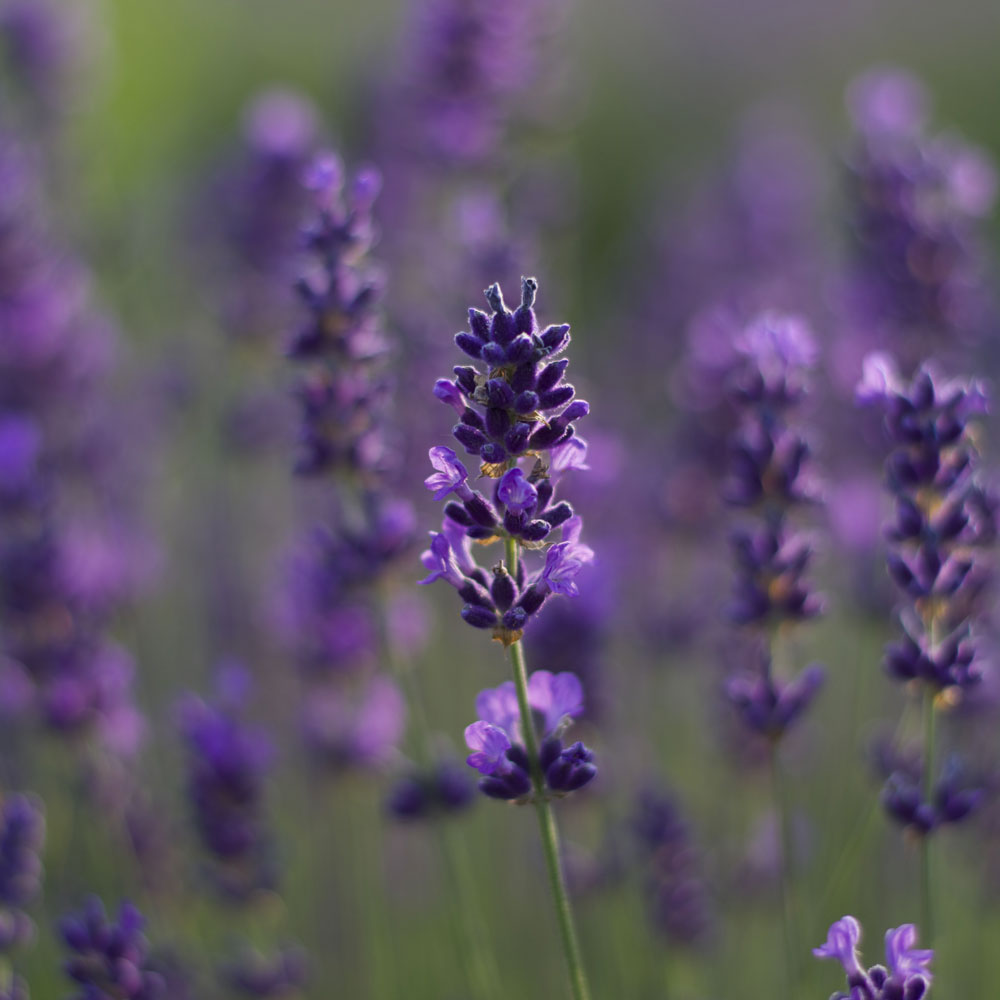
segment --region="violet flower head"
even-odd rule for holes
[[[302,733],[306,746],[317,761],[335,770],[347,767],[377,768],[385,765],[396,753],[405,731],[407,705],[396,683],[384,676],[375,674],[358,678],[355,682],[316,687],[303,707],[301,722]]]
[[[102,903],[97,897],[90,897],[79,914],[66,917],[60,922],[60,930],[64,943],[71,953],[64,966],[67,975],[79,988],[72,1000],[159,1000],[166,997],[164,980],[151,967],[148,943],[143,932],[145,920],[131,903],[122,903],[117,921],[109,921]]]
[[[383,472],[389,459],[384,419],[391,387],[383,367],[389,345],[380,327],[378,311],[381,280],[366,256],[375,236],[371,212],[381,183],[374,169],[361,169],[347,185],[341,163],[332,153],[320,153],[306,170],[304,182],[312,198],[312,216],[302,233],[306,264],[296,287],[304,314],[287,347],[287,354],[299,363],[303,371],[296,388],[301,414],[300,456],[296,469],[302,475],[317,475],[344,468],[368,477]]]
[[[580,541],[582,522],[568,502],[556,499],[556,484],[567,474],[586,468],[586,444],[575,437],[575,422],[590,411],[587,402],[577,399],[574,387],[564,382],[568,360],[554,360],[569,343],[569,326],[559,324],[540,330],[534,310],[538,282],[524,277],[520,307],[509,311],[497,284],[485,291],[493,316],[470,309],[469,332],[457,334],[456,344],[484,367],[456,366],[454,382],[439,380],[434,393],[461,416],[453,430],[454,438],[480,462],[480,474],[494,482],[487,495],[470,487],[466,468],[449,447],[432,448],[429,455],[436,472],[424,482],[437,500],[456,495],[444,505],[445,524],[421,559],[431,572],[423,583],[444,579],[458,591],[465,604],[461,617],[473,627],[492,630],[495,637],[508,644],[518,639],[528,621],[552,594],[578,595],[577,575],[594,557],[593,551]],[[474,562],[468,540],[486,543],[511,538],[523,550],[545,550],[544,562],[530,573],[519,558],[515,580],[509,568],[500,563],[489,573]]]
[[[655,927],[671,941],[688,946],[703,944],[711,933],[714,919],[710,897],[701,869],[701,860],[688,823],[674,797],[652,788],[646,788],[639,795],[631,820],[631,829],[637,846],[643,879],[647,910]]]
[[[528,679],[528,701],[534,715],[539,748],[538,762],[530,761],[522,732],[516,693],[512,681],[480,692],[475,703],[480,719],[465,729],[466,742],[471,752],[466,762],[482,775],[479,784],[480,790],[491,798],[525,800],[530,794],[532,768],[539,767],[548,795],[561,796],[587,785],[597,774],[592,752],[581,741],[565,747],[563,736],[571,721],[583,713],[583,690],[578,678],[572,673],[552,674],[545,670],[534,672]]]
[[[823,959],[831,958],[840,962],[846,972],[849,992],[836,992],[830,1000],[920,1000],[929,994],[932,977],[928,967],[934,951],[916,948],[917,929],[911,924],[888,930],[885,938],[886,966],[876,965],[866,970],[861,963],[858,947],[861,936],[861,926],[854,917],[845,916],[830,926],[826,943],[813,949],[814,956]]]
[[[997,328],[996,304],[989,291],[989,263],[982,226],[995,201],[997,181],[995,168],[985,153],[950,136],[930,134],[927,128],[929,101],[921,82],[901,70],[883,69],[864,74],[849,87],[848,102],[855,129],[854,148],[848,160],[850,197],[853,217],[854,267],[848,284],[854,322],[876,332],[885,345],[905,354],[907,363],[912,365],[933,348],[975,341]]]
[[[218,890],[225,896],[241,902],[259,889],[272,887],[274,876],[269,839],[266,831],[263,804],[264,778],[273,754],[271,743],[263,733],[242,720],[242,698],[235,696],[232,686],[225,690],[223,681],[214,705],[190,694],[180,705],[180,729],[188,748],[187,781],[197,832],[209,861],[209,873]]]
[[[27,942],[33,937],[34,926],[24,909],[39,895],[43,871],[41,853],[45,837],[45,822],[42,803],[31,795],[10,795],[0,803],[0,955]]]
[[[732,597],[726,609],[728,619],[748,636],[748,669],[731,678],[725,691],[749,731],[776,741],[803,715],[823,683],[823,669],[817,665],[808,667],[792,680],[775,677],[767,641],[769,630],[813,619],[823,611],[823,600],[813,591],[807,576],[813,553],[812,541],[792,523],[797,510],[818,500],[818,490],[810,468],[810,449],[793,419],[809,388],[808,371],[816,362],[818,353],[812,334],[804,322],[794,317],[767,312],[748,325],[735,340],[743,363],[735,370],[730,391],[740,422],[731,440],[731,459],[724,497],[731,507],[748,512],[744,522],[734,529],[731,536],[736,572]]]
[[[440,758],[427,767],[413,770],[397,779],[387,799],[387,809],[396,819],[405,821],[420,820],[457,813],[470,806],[476,793],[465,768],[456,760],[449,758]]]
[[[985,392],[976,381],[947,381],[925,366],[906,385],[890,356],[876,355],[868,357],[857,395],[861,404],[879,406],[884,414],[884,426],[892,448],[886,463],[887,484],[895,505],[894,517],[885,530],[889,545],[887,568],[904,601],[899,615],[903,636],[886,648],[885,667],[890,676],[901,681],[921,680],[935,695],[945,690],[957,693],[973,689],[983,677],[978,648],[984,607],[978,583],[991,566],[988,552],[996,536],[996,507],[981,479],[979,457],[969,423],[987,408]]]
[[[928,800],[925,796],[922,785],[922,772],[903,766],[893,769],[884,786],[881,799],[888,815],[895,822],[920,836],[926,836],[943,826],[962,822],[979,808],[985,797],[985,788],[971,774],[957,754],[951,754],[946,759]]]

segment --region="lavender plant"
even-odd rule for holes
[[[471,627],[487,630],[509,651],[514,681],[480,694],[476,704],[481,719],[466,729],[470,764],[484,775],[479,787],[489,796],[535,803],[574,998],[582,1000],[589,992],[563,872],[552,798],[586,785],[596,774],[592,752],[579,742],[565,749],[560,738],[567,719],[582,712],[582,688],[574,675],[539,672],[529,678],[521,639],[531,620],[553,594],[577,595],[576,576],[595,554],[579,540],[583,524],[566,501],[555,501],[556,483],[551,474],[561,449],[574,448],[575,424],[590,408],[563,379],[569,361],[553,360],[569,343],[569,325],[552,325],[540,331],[534,309],[538,281],[524,277],[519,308],[509,311],[497,284],[485,291],[493,316],[470,308],[469,331],[457,334],[455,344],[485,367],[456,366],[454,380],[439,380],[433,392],[460,417],[452,432],[457,441],[480,462],[480,474],[493,482],[489,497],[468,485],[468,472],[450,447],[431,448],[430,457],[435,471],[424,483],[439,501],[456,494],[446,505],[442,532],[431,532],[431,547],[420,557],[430,573],[421,583],[445,579],[465,602],[460,615]],[[472,558],[471,541],[489,544],[503,539],[505,554],[489,574]],[[529,573],[522,552],[545,550],[544,563]],[[540,732],[533,712],[543,716]],[[561,528],[560,542],[549,537]]]
[[[889,574],[899,591],[901,638],[886,648],[885,666],[890,678],[920,688],[925,728],[920,786],[901,769],[890,776],[882,797],[890,816],[919,835],[921,844],[921,901],[925,933],[934,940],[930,844],[931,834],[942,825],[962,821],[977,805],[982,795],[965,784],[961,765],[953,759],[936,779],[936,714],[975,690],[983,678],[980,626],[983,592],[976,582],[986,565],[986,550],[996,537],[995,504],[982,502],[985,488],[978,471],[979,457],[969,422],[987,407],[983,388],[975,381],[945,380],[929,366],[922,367],[907,385],[890,357],[876,354],[866,360],[864,376],[858,388],[858,402],[880,406],[892,450],[886,462],[886,481],[895,504],[894,518],[887,528]]]
[[[809,446],[791,417],[807,392],[807,371],[817,355],[811,332],[800,319],[767,313],[748,326],[738,344],[747,362],[732,385],[733,399],[741,414],[741,425],[732,439],[730,473],[723,495],[732,507],[755,512],[756,520],[735,530],[732,537],[737,572],[732,600],[727,608],[730,621],[749,635],[745,667],[728,682],[727,692],[746,728],[767,742],[776,812],[781,823],[782,889],[785,939],[790,990],[796,974],[794,863],[790,815],[779,766],[778,747],[788,730],[800,719],[823,683],[823,668],[813,664],[794,677],[781,678],[773,668],[777,641],[790,627],[818,616],[823,605],[805,577],[813,554],[809,539],[794,528],[793,512],[817,500],[817,488],[809,467]]]
[[[16,998],[27,998],[27,985],[14,971],[13,952],[31,941],[34,935],[35,927],[26,910],[40,895],[43,870],[41,855],[45,837],[45,822],[42,804],[36,797],[27,795],[11,795],[0,801],[0,994]]]

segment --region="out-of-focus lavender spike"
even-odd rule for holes
[[[25,795],[11,795],[0,801],[0,955],[29,942],[34,935],[34,923],[25,911],[40,894],[43,871],[41,853],[45,838],[45,822],[42,802],[33,796]]]
[[[813,547],[805,535],[796,531],[791,519],[795,509],[816,502],[819,494],[810,469],[808,444],[793,422],[792,414],[807,392],[807,372],[816,360],[816,347],[807,326],[794,318],[767,314],[746,328],[735,343],[745,360],[730,384],[731,395],[741,416],[741,425],[731,440],[730,474],[725,486],[725,497],[730,506],[754,513],[755,521],[734,531],[732,537],[737,573],[735,589],[726,613],[733,624],[767,635],[769,629],[815,617],[822,611],[822,602],[806,580]],[[802,715],[823,682],[823,669],[813,665],[792,681],[774,676],[770,650],[765,646],[762,656],[751,645],[751,662],[728,682],[727,693],[750,730],[776,741]]]
[[[100,898],[90,897],[80,912],[63,918],[59,926],[63,941],[70,954],[64,964],[65,973],[79,989],[72,1000],[93,1000],[97,998],[114,997],[123,1000],[166,1000],[166,990],[163,977],[153,969],[147,940],[143,932],[145,920],[133,905],[126,902],[121,904],[117,921],[109,921]]]
[[[17,703],[20,710],[39,715],[50,728],[65,732],[94,731],[116,752],[134,753],[142,736],[142,720],[131,700],[132,665],[127,653],[111,642],[105,633],[113,612],[134,593],[144,574],[150,548],[138,522],[131,454],[121,447],[122,413],[109,404],[116,349],[112,327],[90,307],[87,272],[57,243],[38,182],[35,158],[7,132],[0,137],[0,276],[6,290],[0,310],[0,447],[6,472],[0,477],[0,613],[6,654],[35,690]]]
[[[187,747],[187,782],[196,828],[208,861],[208,873],[223,897],[243,901],[259,890],[274,887],[275,875],[271,845],[263,812],[264,778],[273,754],[272,746],[265,734],[243,721],[241,700],[226,690],[224,678],[220,673],[219,692],[214,704],[189,694],[179,707],[179,725]]]
[[[881,68],[864,73],[849,86],[847,101],[855,132],[848,161],[854,254],[844,293],[848,343],[893,350],[909,370],[930,354],[956,355],[949,362],[967,365],[969,349],[1000,327],[996,298],[991,291],[990,264],[983,228],[995,201],[997,179],[994,165],[983,151],[946,134],[933,134],[927,129],[930,101],[921,82],[901,69]]]
[[[636,843],[649,916],[656,928],[677,944],[692,946],[704,944],[712,931],[714,920],[710,895],[702,874],[699,856],[688,824],[674,798],[652,788],[646,788],[639,795],[631,821],[632,832]]]

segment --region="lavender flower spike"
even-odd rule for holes
[[[577,574],[595,555],[580,539],[582,523],[568,502],[555,499],[557,480],[570,469],[585,469],[586,445],[575,437],[575,422],[589,412],[589,404],[576,398],[575,388],[564,381],[569,361],[556,358],[569,344],[569,325],[553,325],[540,330],[534,310],[538,282],[524,277],[520,307],[510,311],[497,284],[485,291],[493,316],[474,309],[469,312],[469,331],[456,335],[456,345],[484,366],[456,366],[454,382],[439,380],[433,392],[460,416],[452,434],[468,453],[480,459],[480,473],[495,484],[485,493],[469,487],[467,470],[451,448],[440,446],[429,449],[433,472],[424,483],[438,501],[454,495],[445,505],[446,527],[421,558],[431,573],[422,584],[445,578],[466,602],[461,617],[473,627],[489,630],[507,646],[519,639],[526,625],[551,595],[578,596]],[[511,566],[498,565],[490,572],[476,565],[460,537],[485,544],[501,539],[516,544],[519,550],[545,550],[544,563],[529,573],[519,557],[515,574]]]
[[[933,958],[933,951],[915,948],[917,930],[912,923],[888,930],[885,937],[886,967],[877,965],[865,970],[861,964],[857,948],[861,935],[860,923],[853,916],[845,916],[830,926],[826,943],[812,950],[817,958],[833,958],[841,962],[847,974],[849,993],[839,992],[832,995],[831,1000],[922,1000],[928,993],[932,978],[928,966]]]

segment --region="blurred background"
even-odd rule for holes
[[[779,891],[781,848],[766,755],[727,702],[725,678],[755,655],[723,617],[734,571],[727,541],[735,519],[721,502],[734,418],[724,388],[739,359],[731,334],[766,308],[802,314],[815,342],[809,398],[792,420],[804,429],[825,500],[795,517],[818,549],[812,572],[828,609],[817,621],[773,632],[772,659],[791,674],[821,661],[826,686],[782,745],[802,963],[788,997],[827,997],[841,974],[808,954],[844,912],[863,919],[872,963],[884,928],[919,919],[916,839],[879,807],[880,785],[920,739],[919,698],[882,671],[882,647],[897,631],[881,532],[886,441],[852,404],[866,351],[894,349],[906,374],[929,355],[953,375],[997,373],[995,163],[999,157],[1000,7],[988,1],[848,3],[520,0],[492,13],[473,0],[342,1],[0,1],[5,51],[0,171],[10,287],[46,256],[37,281],[58,304],[37,329],[70,328],[41,367],[12,348],[3,362],[4,406],[41,428],[45,499],[28,519],[59,539],[59,607],[101,662],[99,696],[53,688],[51,606],[28,646],[45,666],[27,670],[22,545],[7,565],[2,790],[34,792],[46,803],[45,890],[27,907],[39,929],[12,963],[37,997],[69,996],[55,921],[90,894],[136,902],[169,997],[257,995],[441,998],[561,996],[564,973],[531,810],[468,796],[462,736],[478,691],[507,679],[502,647],[464,625],[448,588],[419,588],[421,541],[441,516],[423,486],[428,446],[450,443],[451,417],[430,390],[463,359],[451,340],[493,279],[515,304],[520,275],[538,277],[540,321],[572,324],[571,377],[592,408],[583,428],[591,466],[566,486],[597,556],[576,600],[556,599],[525,639],[531,669],[576,670],[588,689],[580,732],[598,756],[599,778],[557,808],[594,996],[706,1000],[786,995]],[[309,368],[287,346],[304,313],[293,293],[311,201],[300,180],[318,150],[335,150],[349,179],[370,164],[382,173],[370,251],[393,388],[375,393],[394,453],[378,489],[411,503],[412,515],[378,507],[379,555],[351,530],[369,492],[322,460],[300,427]],[[1000,930],[995,686],[942,716],[941,745],[963,751],[983,799],[974,817],[935,838],[940,994],[985,998],[1000,969],[986,945]],[[907,146],[934,177],[899,170],[916,191],[901,212],[930,204],[932,265],[920,269],[913,245],[884,249],[866,225],[893,159],[874,135],[899,113]],[[204,798],[222,794],[246,803],[266,878],[213,848]],[[455,801],[408,819],[401,786],[431,760],[455,764]],[[220,753],[205,719],[217,708],[250,726],[222,792],[197,764]],[[902,315],[866,279],[880,252],[911,264],[919,303]],[[977,617],[989,668],[991,581],[985,568]],[[42,335],[12,311],[0,329],[10,343]],[[988,481],[997,421],[988,414],[977,433]],[[361,548],[378,572],[342,583]],[[880,89],[861,75],[890,68],[910,74]],[[469,944],[479,935],[498,971],[478,969]],[[19,507],[0,533],[21,543],[26,515]]]

